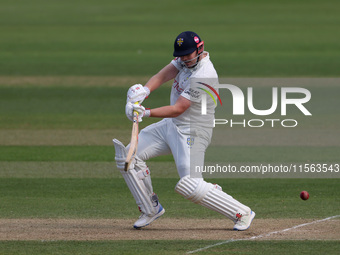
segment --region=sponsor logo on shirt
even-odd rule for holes
[[[180,87],[179,82],[178,84],[177,80],[174,80],[173,87],[180,95],[182,93],[184,89]]]

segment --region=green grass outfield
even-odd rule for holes
[[[2,145],[0,145],[0,218],[7,219],[33,218],[40,219],[52,218],[65,219],[137,219],[139,212],[120,174],[115,167],[113,145],[110,144],[113,137],[121,138],[124,142],[128,142],[130,133],[130,124],[125,118],[123,109],[113,114],[111,109],[120,108],[124,101],[122,93],[109,93],[127,90],[122,87],[101,86],[94,88],[75,86],[69,88],[52,86],[16,85],[1,84],[0,130]],[[300,218],[314,220],[340,214],[339,179],[208,179],[220,184],[227,192],[256,210],[257,219],[275,218],[280,219]],[[113,254],[130,254],[139,250],[143,254],[176,254],[197,249],[221,241],[174,241],[112,241],[2,241],[0,250],[0,254],[50,254]],[[338,162],[339,146],[318,146],[265,146],[243,145],[224,147],[224,153],[230,157],[230,162],[275,162],[280,159],[291,162],[303,161]],[[152,172],[154,187],[167,211],[163,218],[221,219],[220,215],[187,201],[173,191],[178,179],[171,156],[163,156],[148,162]],[[264,250],[264,254],[272,254],[274,247],[278,254],[285,254],[288,248],[297,254],[307,251],[310,255],[326,248],[328,254],[336,254],[339,246],[339,241],[242,241],[242,249],[235,243],[223,245],[200,252],[205,255],[213,252],[249,254],[255,254]],[[103,144],[87,144],[76,136],[77,132],[88,132],[89,136],[101,137]],[[306,203],[298,197],[301,190],[309,190],[311,197]],[[333,124],[338,124],[330,117],[328,122],[322,123],[330,130],[334,130]],[[328,112],[333,103],[323,105],[323,112]],[[67,136],[67,145],[60,144],[63,135]],[[161,97],[168,90],[164,89],[158,92]],[[308,129],[322,128],[319,123]],[[214,152],[219,147],[212,147],[210,154]],[[96,122],[92,123],[92,118],[96,118]],[[121,120],[116,125],[115,119]],[[148,123],[141,123],[142,128]],[[162,103],[156,100],[155,105]],[[87,142],[89,137],[84,138]]]
[[[122,178],[87,178],[83,177],[73,178],[13,178],[1,178],[1,203],[0,214],[2,218],[83,218],[105,219],[110,218],[138,218],[139,212]],[[222,186],[226,192],[253,208],[257,214],[257,219],[266,218],[302,218],[306,219],[325,218],[335,215],[339,210],[339,180],[319,179],[306,180],[302,179],[277,179],[273,180],[269,179],[258,180],[248,179],[206,179]],[[156,178],[153,181],[154,190],[159,195],[161,203],[167,211],[164,217],[183,218],[223,218],[221,215],[185,200],[174,191],[178,178]],[[309,190],[311,198],[308,202],[302,201],[299,197],[300,190]]]
[[[338,76],[340,63],[339,38],[338,28],[339,24],[339,3],[335,0],[272,1],[268,0],[251,1],[195,0],[153,1],[142,2],[136,0],[126,1],[95,0],[75,1],[62,0],[54,2],[41,0],[23,1],[2,0],[0,4],[0,49],[0,75],[121,75],[151,75],[170,61],[174,39],[180,31],[193,30],[202,36],[220,75],[225,76],[255,76],[259,77],[274,76]]]
[[[82,1],[16,1],[2,0],[0,6],[0,219],[131,219],[131,223],[139,214],[134,201],[114,163],[114,148],[110,139],[117,137],[127,144],[130,138],[131,123],[125,118],[124,109],[127,87],[138,82],[143,83],[172,59],[173,39],[182,30],[193,30],[201,35],[220,77],[291,77],[324,78],[339,77],[340,63],[339,26],[340,22],[338,1],[176,1]],[[314,116],[307,118],[289,108],[290,117],[299,119],[299,127],[291,131],[292,137],[284,136],[285,129],[278,127],[269,139],[261,139],[262,135],[273,131],[267,128],[259,135],[247,127],[244,134],[236,132],[233,141],[223,151],[231,163],[293,162],[312,163],[339,163],[339,101],[340,85],[326,83],[309,85],[304,83],[298,85],[310,89],[313,98],[307,106]],[[340,214],[340,201],[339,178],[296,179],[212,178],[208,181],[219,183],[224,190],[256,210],[256,219],[304,219],[310,221]],[[20,240],[0,241],[0,254],[181,254],[221,242],[221,240],[137,240],[75,241],[25,241]],[[167,211],[164,219],[222,219],[220,215],[187,201],[174,191],[178,176],[171,156],[163,156],[149,162],[155,189]],[[233,242],[203,250],[199,254],[338,254],[340,237],[336,240],[277,240]],[[156,107],[169,103],[169,84],[152,94],[146,102],[148,107]],[[266,107],[267,87],[255,87],[259,107]],[[213,143],[207,154],[208,159],[213,160],[221,146]],[[299,197],[300,190],[309,190],[310,200],[302,201]],[[156,120],[148,119],[139,125],[143,128]],[[251,137],[250,141],[241,140],[243,136]]]

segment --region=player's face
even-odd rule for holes
[[[188,68],[189,68],[195,65],[197,61],[197,51],[195,51],[190,54],[183,56],[180,57],[180,58],[185,64]]]

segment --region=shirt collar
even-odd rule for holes
[[[203,65],[209,61],[210,59],[209,52],[205,51],[204,50],[203,55],[205,55],[205,57],[200,60],[197,65],[193,68],[188,68],[185,66],[186,69],[192,72],[196,71],[198,69]]]

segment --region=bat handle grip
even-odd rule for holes
[[[132,112],[134,113],[134,115],[138,116],[139,115],[137,111]],[[138,105],[139,105],[139,102],[138,101],[133,104]]]

